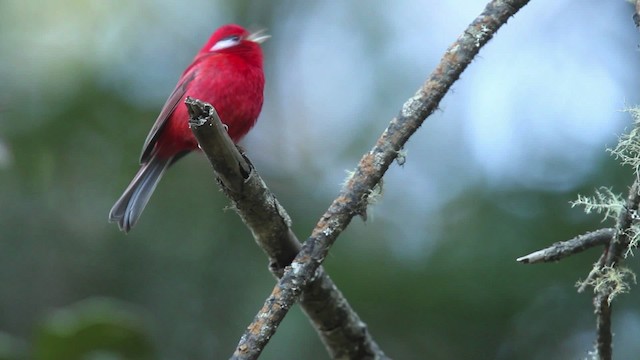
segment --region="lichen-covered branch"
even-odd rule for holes
[[[635,281],[635,274],[621,265],[626,255],[635,248],[640,237],[640,228],[637,223],[640,218],[638,214],[640,203],[640,108],[635,108],[627,109],[634,121],[634,128],[627,134],[621,136],[617,146],[610,151],[623,165],[629,165],[634,169],[635,179],[629,190],[626,200],[618,200],[619,210],[615,211],[617,215],[615,236],[605,249],[600,259],[589,274],[589,278],[581,285],[581,289],[591,285],[594,289],[594,305],[597,318],[597,328],[596,351],[599,359],[607,360],[612,358],[612,350],[611,311],[612,301],[617,294],[627,292],[629,288],[628,277]]]
[[[629,235],[633,233],[632,226],[634,221],[640,204],[639,184],[637,177],[629,191],[624,210],[620,212],[616,227],[616,234],[605,250],[604,254],[604,263],[597,270],[603,273],[605,269],[616,270],[620,272],[619,266],[624,254],[628,250],[631,239]],[[601,276],[595,279],[605,286],[595,287],[594,307],[597,318],[597,332],[596,349],[600,360],[608,360],[612,358],[611,304],[612,298],[617,286],[624,280],[620,274],[617,281],[607,281],[608,279]]]
[[[594,245],[605,244],[604,250],[584,281],[578,282],[578,292],[583,292],[589,287],[593,288],[597,330],[597,334],[594,358],[608,360],[612,358],[611,304],[614,298],[618,295],[629,291],[631,282],[636,282],[636,275],[629,269],[621,266],[623,261],[637,246],[640,239],[640,216],[638,212],[640,204],[640,107],[625,109],[633,117],[634,126],[628,133],[621,136],[615,148],[607,150],[623,165],[630,165],[634,169],[635,179],[629,190],[626,200],[620,195],[614,193],[608,188],[597,189],[593,197],[579,196],[577,201],[572,202],[572,206],[584,206],[586,213],[597,212],[605,215],[603,221],[611,219],[617,221],[614,229],[603,229],[584,235],[563,243],[555,244],[548,248],[517,259],[524,263],[539,261],[556,260],[583,250]]]
[[[517,259],[517,261],[525,264],[529,264],[545,262],[554,262],[574,254],[578,253],[595,246],[609,244],[615,233],[615,229],[611,228],[604,228],[606,229],[601,229],[581,235],[569,240],[555,243],[548,247]]]
[[[369,196],[409,138],[420,126],[427,117],[436,110],[440,101],[485,44],[489,41],[500,27],[521,8],[528,3],[528,0],[494,0],[489,3],[480,16],[475,19],[464,32],[447,50],[438,66],[415,95],[406,101],[399,113],[390,123],[371,150],[363,156],[354,173],[345,185],[341,192],[318,222],[310,237],[306,240],[299,254],[288,268],[241,339],[232,359],[256,359],[273,334],[286,314],[310,281],[318,276],[318,269],[338,236],[348,225],[353,217],[365,213]]]
[[[251,231],[256,241],[270,259],[270,269],[277,277],[281,277],[285,266],[291,263],[301,246],[295,235],[290,229],[290,221],[286,212],[266,186],[247,158],[241,154],[231,140],[212,106],[197,100],[188,98],[186,103],[190,116],[190,125],[203,151],[210,161],[216,173],[218,182],[225,193],[233,203],[233,207]],[[319,267],[318,275],[307,287],[300,302],[302,308],[319,334],[329,353],[334,358],[384,358],[384,354],[373,339],[367,328],[323,269]]]

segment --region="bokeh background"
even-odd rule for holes
[[[224,23],[235,22],[253,29],[268,28],[273,37],[264,45],[267,82],[265,106],[257,126],[243,143],[262,176],[293,218],[295,232],[304,239],[339,190],[344,177],[436,65],[446,48],[484,7],[485,0],[429,1],[212,1],[0,0],[0,359],[226,359],[274,284],[264,256],[218,189],[203,155],[190,155],[168,171],[136,228],[126,236],[106,220],[108,211],[136,171],[142,141],[178,77],[211,32]],[[600,252],[594,249],[556,264],[526,266],[516,263],[516,257],[607,224],[570,206],[569,201],[602,185],[622,194],[633,179],[630,169],[619,166],[605,151],[632,122],[621,109],[639,103],[638,32],[631,21],[632,5],[624,1],[534,1],[513,18],[484,49],[407,146],[407,164],[391,167],[384,181],[384,197],[371,209],[368,222],[356,218],[333,248],[325,266],[386,353],[397,359],[562,359],[586,357],[594,339],[595,325],[590,293],[576,294],[575,281],[584,279]],[[302,313],[295,307],[263,353],[263,359],[326,359],[326,352]],[[615,300],[615,357],[622,359],[638,358],[638,291]]]

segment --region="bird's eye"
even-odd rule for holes
[[[218,41],[211,47],[210,51],[215,51],[231,47],[237,45],[241,42],[241,37],[237,35],[231,35],[226,37],[225,37]]]

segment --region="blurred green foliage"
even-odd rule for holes
[[[56,311],[50,315],[48,320],[39,328],[34,345],[33,359],[44,360],[67,359],[153,359],[153,351],[147,328],[140,316],[140,311],[127,309],[127,305],[108,299],[93,298]]]

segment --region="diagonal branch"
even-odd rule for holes
[[[270,269],[276,277],[281,277],[285,266],[291,263],[301,246],[295,235],[290,229],[290,220],[286,212],[266,186],[247,158],[240,153],[229,137],[214,108],[210,105],[187,97],[186,103],[190,116],[190,126],[200,145],[214,168],[219,185],[232,202],[237,212],[252,232],[256,241],[270,259]],[[301,306],[311,321],[330,354],[334,358],[385,358],[384,354],[372,338],[365,325],[354,311],[326,273],[320,268],[317,276],[308,286],[301,301]]]
[[[615,229],[611,228],[604,228],[578,236],[569,240],[555,243],[548,247],[517,259],[517,261],[525,264],[529,264],[545,262],[554,262],[574,254],[578,253],[595,246],[608,244],[615,235]]]
[[[459,38],[447,50],[440,63],[424,84],[413,97],[406,101],[398,115],[392,120],[371,151],[364,155],[351,178],[320,220],[291,265],[286,271],[240,340],[232,359],[256,359],[275,332],[278,326],[288,311],[309,283],[318,276],[318,269],[328,253],[330,247],[356,214],[364,214],[367,204],[368,196],[380,180],[409,138],[419,127],[428,116],[436,110],[440,101],[477,54],[482,46],[486,44],[503,24],[521,8],[528,3],[528,0],[493,0],[486,7],[480,16],[474,20]]]

